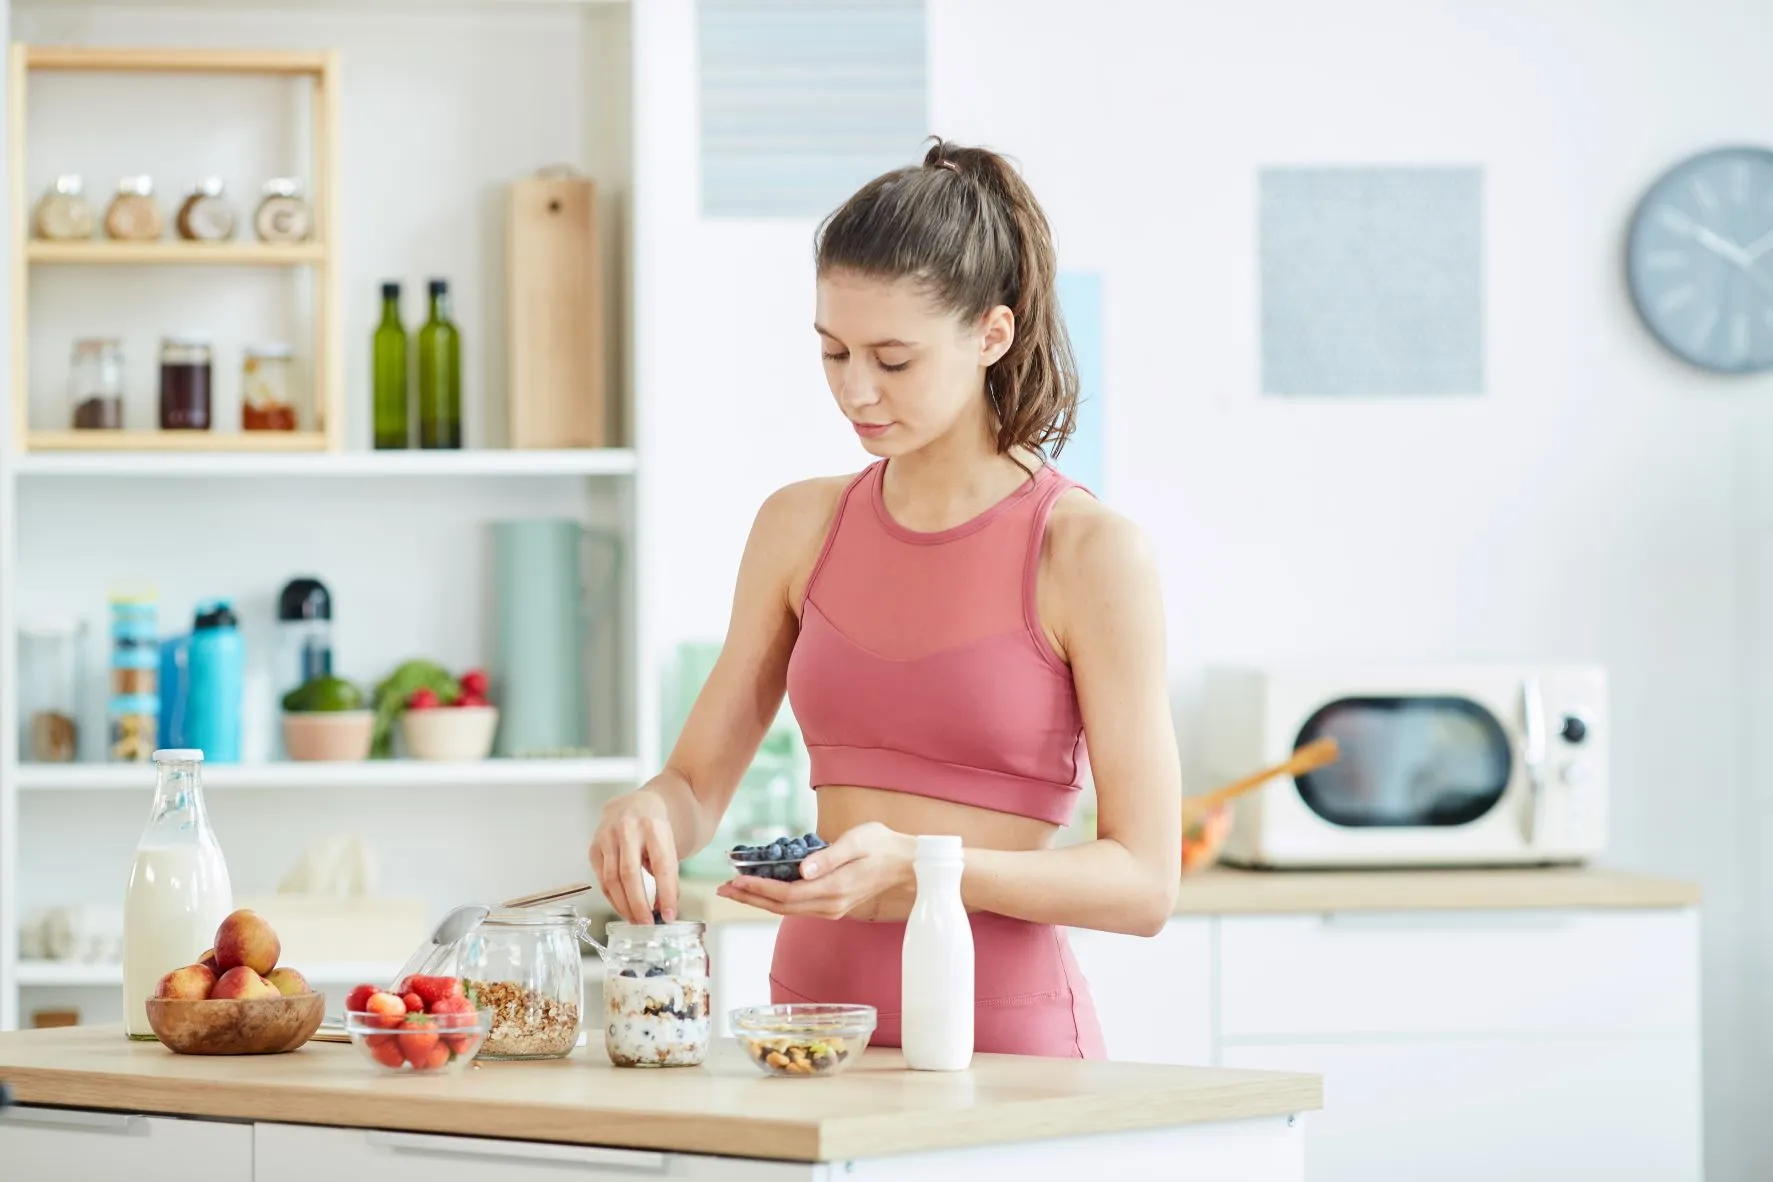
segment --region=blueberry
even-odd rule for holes
[[[794,862],[789,862],[774,866],[774,877],[781,881],[796,881],[801,878],[799,864]]]
[[[638,972],[631,968],[627,969],[623,969],[620,974],[622,977],[635,978],[639,976]]]
[[[666,969],[660,965],[653,965],[648,967],[645,975],[649,978],[666,975]]]
[[[780,861],[786,857],[786,842],[779,838],[770,843],[766,852],[766,859],[772,861]]]
[[[816,834],[808,834],[804,840],[808,851],[812,851],[825,848],[827,844],[823,839]]]
[[[789,859],[798,860],[804,858],[808,851],[803,839],[797,838],[788,843],[786,852]]]

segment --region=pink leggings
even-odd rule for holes
[[[990,913],[971,914],[975,950],[975,1051],[1090,1060],[1107,1058],[1091,996],[1062,930]],[[878,1010],[878,1025],[870,1045],[899,1047],[901,1022],[901,952],[905,923],[789,916],[780,923],[770,973],[772,1001],[777,1004],[809,1002],[868,1004]]]

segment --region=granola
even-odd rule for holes
[[[479,1052],[479,1058],[500,1059],[563,1057],[570,1054],[576,1045],[580,1021],[579,1006],[515,982],[468,980],[462,982],[479,1007],[492,1010],[491,1029]]]

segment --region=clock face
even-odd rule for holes
[[[1668,349],[1691,363],[1718,372],[1743,373],[1773,368],[1773,151],[1754,148],[1725,148],[1701,154],[1679,164],[1656,181],[1635,212],[1628,243],[1628,277],[1633,300],[1646,325]]]

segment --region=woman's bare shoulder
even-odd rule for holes
[[[778,534],[792,537],[812,533],[822,536],[834,517],[843,494],[855,477],[853,473],[848,475],[815,477],[797,481],[779,488],[766,499],[758,514],[758,526]]]

